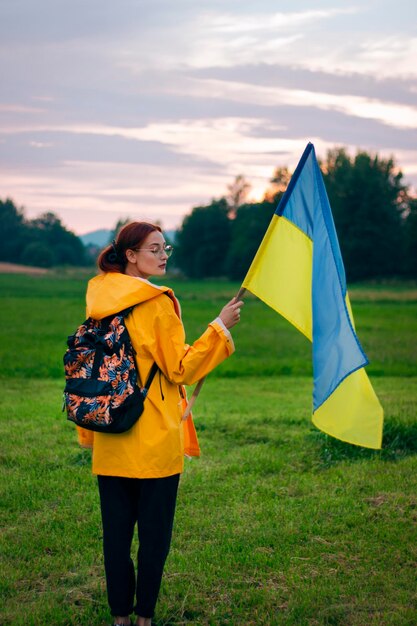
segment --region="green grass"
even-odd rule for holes
[[[15,358],[7,363],[8,375],[15,376],[62,378],[62,356],[65,349],[65,339],[85,317],[85,277],[78,279],[57,276],[52,278],[0,275],[0,292],[3,296],[0,311],[0,326],[6,328],[13,322],[17,332],[5,333],[3,340],[4,354],[13,349]],[[367,370],[370,376],[415,376],[417,372],[417,288],[386,287],[380,290],[361,286],[351,290],[356,327],[361,342],[371,362]],[[218,377],[300,375],[311,376],[311,343],[286,321],[249,293],[245,298],[241,324],[232,332],[239,350],[237,357],[224,362],[212,375]],[[224,303],[237,293],[240,285],[226,282],[187,282],[169,281],[181,301],[188,340],[192,341],[201,334],[210,320],[217,316]],[[0,351],[0,369],[4,371],[3,360],[3,351]]]
[[[311,402],[309,345],[291,326],[250,297],[234,336],[238,352],[207,380],[196,407],[196,421],[203,453],[200,460],[188,461],[181,482],[174,536],[157,610],[157,626],[202,625],[331,625],[349,626],[417,624],[416,566],[417,562],[417,445],[416,290],[414,285],[356,286],[351,295],[358,333],[376,371],[372,381],[386,412],[383,450],[373,451],[351,446],[328,437],[313,428],[308,415]],[[72,428],[61,413],[62,379],[60,360],[65,346],[65,337],[82,318],[85,280],[64,277],[53,279],[0,276],[2,327],[12,329],[3,335],[0,422],[1,520],[0,623],[17,625],[102,626],[110,621],[106,604],[101,547],[101,533],[97,489],[90,468],[90,452],[78,448]],[[178,283],[174,286],[182,302],[186,327],[192,340],[239,286],[228,283]],[[49,319],[47,334],[39,331]]]

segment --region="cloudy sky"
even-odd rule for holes
[[[252,199],[260,198],[276,166],[295,166],[308,140],[314,143],[319,157],[335,146],[346,146],[353,155],[358,148],[394,157],[409,184],[417,188],[417,0],[306,1],[246,0],[70,0],[0,0],[0,198],[11,197],[32,218],[47,210],[57,213],[67,227],[80,234],[99,228],[113,227],[119,217],[161,220],[165,228],[177,227],[192,207],[223,195],[236,175],[243,173],[252,185]]]

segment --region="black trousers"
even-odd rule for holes
[[[162,478],[145,479],[105,476],[98,476],[103,529],[103,545],[108,601],[112,615],[126,616],[133,612],[144,617],[153,617],[162,578],[164,566],[170,547],[177,492],[179,480],[179,474]],[[135,522],[138,526],[139,547],[138,554],[138,568],[136,580],[134,565],[130,555]],[[136,604],[133,603],[136,591]]]

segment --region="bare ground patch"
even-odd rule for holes
[[[43,268],[29,266],[10,263],[4,262],[0,262],[0,273],[13,273],[35,275],[44,275],[50,273],[50,270]]]

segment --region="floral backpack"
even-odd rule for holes
[[[79,426],[90,430],[107,433],[120,433],[129,430],[142,414],[147,393],[158,368],[157,363],[153,364],[144,387],[140,388],[137,384],[138,378],[134,356],[134,350],[124,320],[134,306],[100,320],[89,318],[81,324],[73,335],[69,336],[67,342],[68,348],[63,358],[66,380],[63,408],[67,413],[67,418]]]

